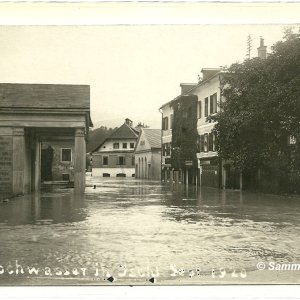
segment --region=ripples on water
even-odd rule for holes
[[[89,178],[89,185],[84,196],[74,196],[71,190],[60,190],[16,198],[7,203],[0,203],[0,255],[2,265],[17,260],[25,265],[79,267],[91,268],[97,264],[111,270],[121,266],[138,267],[142,269],[159,267],[161,278],[170,278],[170,264],[187,269],[201,268],[204,272],[221,267],[254,270],[257,261],[298,262],[300,258],[298,233],[300,211],[298,198],[265,195],[234,191],[225,191],[207,188],[197,189],[191,187],[163,185],[159,182],[143,181],[132,179],[117,179]],[[96,183],[96,190],[92,187]]]

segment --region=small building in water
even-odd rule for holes
[[[136,178],[159,180],[161,179],[161,129],[156,129],[142,128],[140,134],[136,147],[135,152],[135,170]]]
[[[82,193],[85,189],[86,143],[88,131],[92,124],[90,116],[90,87],[86,85],[38,84],[0,83],[0,198],[33,192],[39,190],[42,181],[64,180],[68,181],[74,179],[75,192]]]
[[[92,151],[92,176],[111,177],[135,177],[135,166],[134,151],[139,134],[138,130],[132,126],[132,121],[127,118],[123,124],[99,145],[96,149]]]

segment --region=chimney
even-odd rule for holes
[[[126,124],[131,127],[132,127],[133,122],[128,118],[125,119],[125,124]]]
[[[181,91],[181,95],[183,95],[191,89],[197,86],[197,83],[180,83]]]
[[[258,52],[258,57],[264,59],[267,57],[267,50],[266,52],[267,46],[264,46],[264,40],[261,36],[260,41],[260,47],[257,48]]]

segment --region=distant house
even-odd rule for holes
[[[142,128],[137,144],[135,152],[135,173],[137,178],[141,178],[157,180],[161,179],[161,129],[156,129]]]
[[[92,176],[111,177],[135,177],[135,168],[134,151],[139,134],[138,130],[132,126],[132,122],[128,117],[123,125],[122,125],[100,144],[96,149],[92,151]]]

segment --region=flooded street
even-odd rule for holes
[[[200,284],[205,282],[218,283],[230,283],[232,279],[239,283],[256,282],[279,283],[283,281],[292,283],[299,282],[299,271],[257,271],[258,262],[300,263],[300,239],[299,235],[300,223],[300,198],[257,194],[230,190],[225,191],[208,188],[197,189],[190,187],[164,185],[156,181],[143,181],[136,179],[122,179],[88,177],[86,192],[84,196],[74,196],[72,189],[60,189],[12,199],[8,202],[0,203],[0,284],[73,284],[112,284],[147,284],[152,277],[160,284]]]

